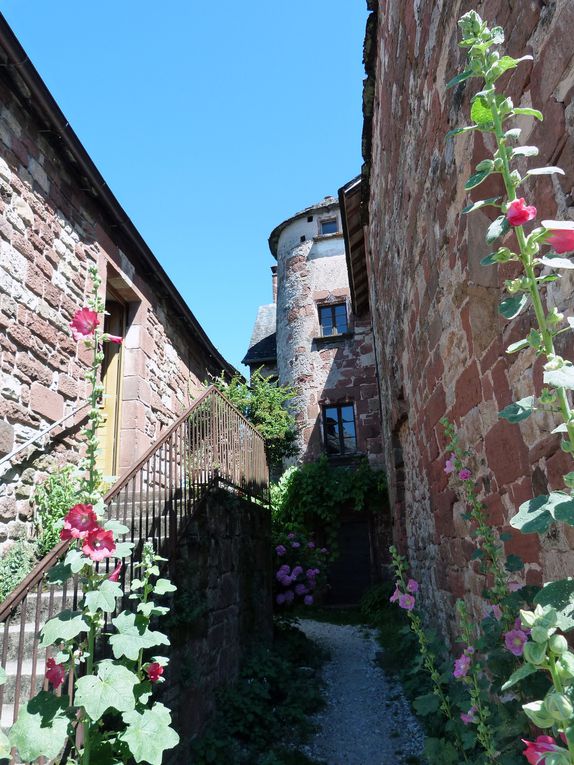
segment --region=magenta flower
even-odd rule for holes
[[[304,595],[308,593],[308,588],[303,584],[297,584],[295,588],[295,590],[296,594],[300,596]]]
[[[470,479],[472,474],[471,475],[471,471],[467,468],[464,468],[459,471],[458,476],[459,479],[464,481]]]
[[[92,335],[99,324],[98,314],[86,307],[77,310],[69,325],[71,329],[74,340],[79,340],[83,337]]]
[[[97,515],[93,510],[91,505],[77,504],[69,510],[64,519],[64,523],[63,528],[60,533],[61,540],[78,539],[83,539],[90,533],[99,528]]]
[[[157,683],[164,672],[164,668],[157,662],[149,663],[145,668],[145,672],[147,673],[149,680],[153,683]]]
[[[552,753],[562,753],[567,754],[566,750],[556,744],[555,740],[549,736],[541,735],[533,742],[522,739],[527,748],[523,753],[530,765],[541,765],[546,759],[545,755]]]
[[[107,557],[111,557],[115,551],[116,547],[112,531],[107,531],[102,528],[99,528],[89,533],[84,540],[82,548],[83,553],[89,557],[93,561],[98,562]]]
[[[409,579],[406,588],[409,593],[416,594],[419,590],[419,585],[417,581],[413,579]]]
[[[279,581],[282,585],[286,587],[290,586],[293,580],[292,576],[285,574],[280,577]]]
[[[399,602],[398,601],[402,594],[397,584],[395,590],[389,599],[391,603]]]
[[[45,677],[52,685],[56,690],[64,681],[67,673],[63,664],[57,664],[54,658],[51,657],[47,659]]]
[[[291,575],[294,580],[298,578],[303,572],[303,568],[299,565],[294,567]]]
[[[301,546],[300,543],[295,541],[296,542],[292,542],[291,547],[295,549],[299,548]]]
[[[453,677],[458,678],[462,678],[466,676],[469,670],[471,665],[471,661],[470,657],[464,652],[459,658],[455,660],[454,665]]]
[[[316,570],[312,568],[310,568],[305,572],[308,579],[312,579],[315,578],[316,574]]]
[[[287,539],[289,540],[293,540],[295,538],[295,534],[292,532],[291,532],[287,535]]]
[[[402,593],[399,598],[398,604],[400,608],[409,611],[413,610],[415,603],[415,599],[413,595],[406,593]]]
[[[306,595],[304,599],[304,604],[308,606],[312,605],[314,601],[314,599],[312,595]]]
[[[509,224],[514,227],[523,225],[536,217],[537,211],[535,207],[526,205],[524,197],[511,202],[508,208],[506,215]]]
[[[498,604],[492,604],[487,606],[486,605],[485,613],[485,617],[491,616],[499,622],[502,617],[502,610]]]
[[[568,221],[558,221],[546,220],[541,222],[543,226],[548,229],[548,235],[546,238],[545,243],[550,245],[557,254],[562,254],[574,251],[574,222]]]
[[[281,557],[285,555],[287,551],[284,545],[277,545],[275,549],[277,555]]]
[[[523,649],[524,645],[527,641],[528,637],[522,629],[514,629],[505,633],[504,639],[506,648],[513,654],[520,657],[523,653]]]
[[[460,716],[461,721],[466,725],[477,723],[478,719],[476,715],[477,707],[473,705],[468,711],[467,713],[461,713]]]
[[[117,582],[119,581],[119,577],[122,567],[122,561],[119,561],[117,565],[112,573],[108,578],[108,580],[113,582]]]
[[[450,457],[447,460],[445,464],[444,471],[447,474],[451,474],[455,471],[456,467],[455,462],[456,464],[456,457],[455,453],[451,453]]]
[[[512,581],[508,583],[508,588],[509,592],[515,592],[523,588],[524,584],[519,582],[513,581]]]

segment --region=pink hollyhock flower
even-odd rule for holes
[[[527,746],[523,753],[530,765],[539,765],[544,762],[546,754],[566,751],[563,748],[557,745],[554,739],[549,736],[541,735],[533,742],[522,739],[522,742]]]
[[[64,519],[64,526],[60,533],[61,540],[78,539],[83,539],[90,533],[99,528],[97,515],[93,510],[91,505],[77,504],[69,510]]]
[[[122,561],[119,561],[117,565],[112,573],[108,578],[108,580],[114,582],[118,582],[119,580],[120,573],[122,568]]]
[[[281,605],[285,603],[285,595],[282,593],[281,593],[276,596],[276,603],[280,605]]]
[[[313,541],[309,541],[307,545],[308,548],[310,549],[314,549],[316,546],[314,542]]]
[[[508,588],[509,592],[514,592],[518,591],[524,587],[524,584],[519,582],[512,581],[508,583]]]
[[[277,555],[281,557],[285,555],[287,550],[286,550],[285,546],[281,545],[277,545],[275,549]]]
[[[454,472],[456,468],[455,467],[456,457],[455,453],[451,453],[450,457],[446,460],[444,470],[445,474],[450,474]]]
[[[416,594],[419,590],[419,585],[417,581],[413,579],[409,579],[406,588],[409,593]]]
[[[82,548],[83,553],[88,556],[92,560],[97,562],[102,560],[107,557],[111,557],[115,551],[116,547],[112,531],[107,531],[102,528],[99,528],[89,533],[85,539]]]
[[[459,479],[464,481],[470,479],[472,474],[470,470],[466,468],[464,468],[459,471],[458,476]]]
[[[153,662],[148,665],[145,669],[149,679],[153,683],[157,682],[164,673],[164,668],[157,662]]]
[[[472,656],[475,652],[475,650],[473,646],[467,646],[464,651],[464,653],[468,656]]]
[[[502,611],[499,605],[497,604],[492,604],[494,605],[490,606],[489,610],[493,617],[498,621],[500,621],[502,617]]]
[[[567,221],[557,221],[548,220],[542,221],[542,225],[547,228],[549,233],[545,240],[545,243],[551,245],[554,250],[557,254],[562,254],[574,251],[574,223]]]
[[[537,211],[534,206],[527,206],[524,198],[520,198],[510,203],[506,216],[510,225],[514,227],[523,225],[536,217]]]
[[[393,603],[398,602],[401,595],[402,594],[398,586],[397,584],[394,592],[389,599],[391,603]]]
[[[106,332],[103,336],[103,341],[105,342],[109,342],[121,345],[124,339],[120,336],[112,335]]]
[[[460,716],[461,721],[466,725],[471,724],[477,723],[478,719],[476,715],[477,707],[473,705],[468,711],[467,713],[461,713]]]
[[[65,667],[61,664],[57,664],[54,658],[51,657],[47,659],[45,677],[52,685],[56,690],[64,681],[67,673]]]
[[[409,611],[413,610],[415,603],[415,599],[413,595],[406,593],[400,595],[398,604],[400,608]]]
[[[458,678],[462,678],[466,676],[469,670],[471,665],[471,661],[470,657],[464,652],[459,658],[455,660],[454,665],[453,677]]]
[[[528,638],[525,632],[521,629],[514,629],[505,633],[504,639],[506,648],[513,654],[520,657],[523,653],[523,648]]]
[[[99,324],[98,314],[87,307],[83,307],[76,312],[69,325],[71,329],[74,340],[78,340],[84,337],[92,335]]]
[[[304,604],[308,606],[312,605],[314,601],[314,599],[312,595],[306,595],[304,599]]]

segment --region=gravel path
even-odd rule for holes
[[[324,761],[329,765],[394,765],[423,762],[417,758],[423,747],[423,734],[417,722],[413,717],[399,684],[387,676],[375,662],[376,655],[380,648],[376,640],[374,631],[359,626],[337,625],[309,620],[302,620],[299,625],[309,638],[324,645],[330,653],[331,658],[324,668],[327,707],[315,717],[315,721],[320,729],[312,741],[303,749],[306,755]]]

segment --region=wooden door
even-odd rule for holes
[[[122,379],[122,346],[114,343],[104,343],[104,358],[102,366],[102,378],[103,392],[101,404],[102,413],[104,420],[98,431],[100,442],[100,452],[98,460],[98,467],[106,478],[117,475],[118,470]],[[107,296],[105,306],[107,314],[104,321],[104,332],[124,337],[126,322],[126,305]]]

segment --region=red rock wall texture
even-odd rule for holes
[[[132,465],[165,426],[173,421],[200,389],[209,372],[217,375],[222,369],[175,315],[173,304],[159,292],[153,278],[131,259],[129,248],[120,249],[118,229],[86,191],[85,186],[51,145],[43,128],[5,85],[0,86],[0,457],[83,402],[85,391],[83,376],[89,357],[86,349],[72,341],[68,325],[76,309],[83,305],[91,285],[87,275],[89,264],[98,263],[105,284],[112,283],[128,302],[127,331],[124,345],[123,392],[121,409],[120,470]],[[0,543],[25,531],[30,517],[29,494],[36,470],[45,468],[51,459],[45,456],[31,461],[26,456],[11,467],[0,467]],[[62,461],[77,453],[78,425],[63,432],[63,441],[51,445]]]
[[[447,142],[444,135],[451,128],[466,124],[470,95],[479,88],[474,80],[447,92],[444,83],[459,71],[465,54],[457,46],[459,16],[474,7],[489,22],[502,25],[508,31],[508,53],[517,56],[532,52],[534,60],[502,79],[515,104],[544,110],[544,124],[521,118],[522,142],[540,146],[539,164],[558,164],[567,175],[543,178],[525,188],[525,194],[539,209],[539,218],[574,217],[572,190],[574,179],[574,61],[574,2],[565,0],[512,3],[502,0],[470,3],[451,0],[410,0],[380,4],[377,24],[375,88],[370,179],[369,271],[376,351],[381,366],[383,426],[397,538],[408,548],[415,574],[423,582],[424,598],[446,627],[451,620],[453,598],[465,595],[479,608],[483,583],[468,561],[472,548],[460,505],[444,475],[445,445],[439,418],[445,415],[458,424],[463,443],[478,454],[474,464],[491,521],[505,530],[519,503],[549,488],[560,488],[562,475],[568,467],[550,418],[539,414],[518,426],[497,419],[497,412],[507,404],[541,387],[541,367],[530,354],[505,355],[505,347],[526,334],[532,318],[528,314],[508,324],[498,313],[502,281],[512,275],[508,267],[481,267],[478,261],[488,253],[483,237],[490,218],[481,211],[467,217],[459,215],[468,198],[462,186],[491,143],[479,134]],[[526,559],[525,581],[535,582],[574,572],[573,531],[555,529],[540,542],[536,535],[513,534],[505,549]],[[566,275],[550,293],[550,303],[572,312],[572,280]],[[475,200],[498,193],[494,184],[476,189]],[[574,359],[571,336],[565,336],[561,352]]]

